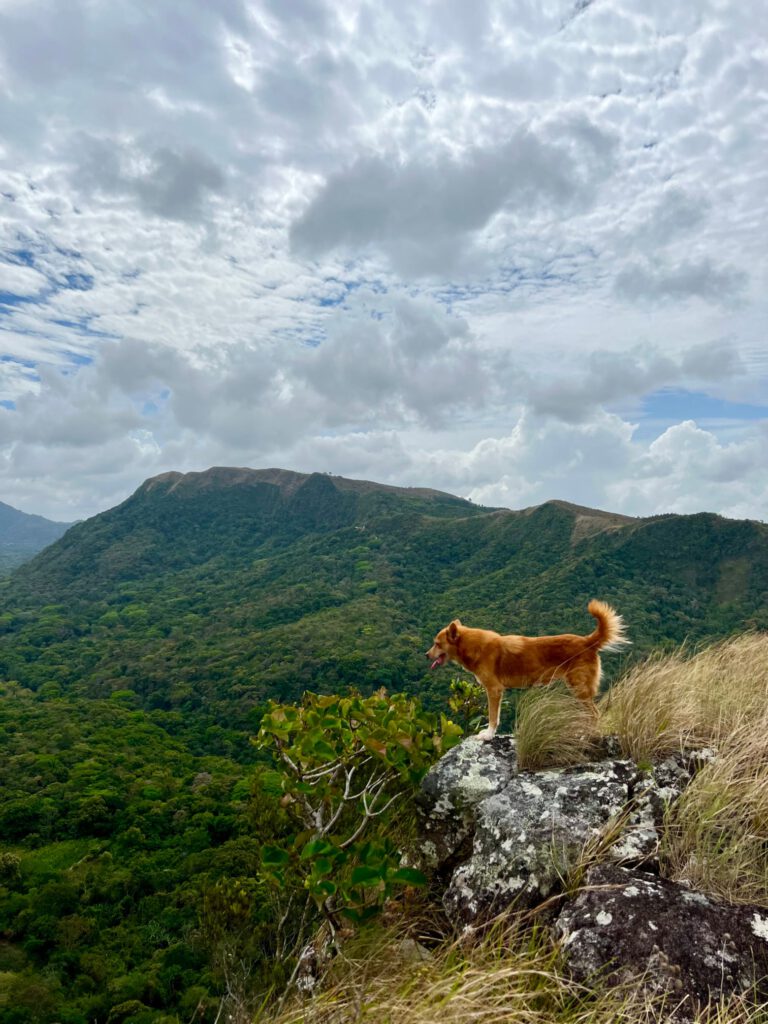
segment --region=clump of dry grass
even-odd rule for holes
[[[718,755],[713,762],[700,770],[690,785],[668,813],[665,828],[662,854],[665,873],[674,878],[688,881],[697,888],[733,901],[768,906],[768,714],[764,711],[719,737]]]
[[[665,1024],[673,1021],[674,1001],[653,1000],[638,986],[599,985],[588,988],[569,980],[561,969],[558,950],[543,931],[526,932],[500,927],[471,945],[448,941],[420,954],[412,941],[377,931],[375,941],[346,952],[337,961],[321,992],[310,1000],[300,1001],[271,1017],[268,1013],[257,1017],[255,1024],[435,1024],[535,1024]],[[694,1024],[766,1024],[767,1015],[738,1000],[716,1004],[695,1015],[688,1011],[684,1016]]]
[[[566,688],[556,685],[524,691],[518,701],[515,730],[518,764],[521,769],[532,770],[552,766],[566,766],[585,762],[592,758],[599,731],[597,719],[592,710],[579,700]]]
[[[714,761],[701,769],[687,789],[668,811],[662,845],[662,869],[668,877],[687,881],[702,890],[735,902],[748,902],[768,906],[768,634],[746,634],[691,653],[685,651],[653,658],[632,668],[602,703],[601,728],[617,733],[625,754],[641,764],[687,746],[708,744],[717,752]]]
[[[650,761],[691,743],[720,745],[725,737],[762,711],[768,701],[768,634],[746,634],[692,653],[682,650],[673,654],[654,656],[630,669],[601,703],[603,731],[617,733],[625,755],[639,762]]]

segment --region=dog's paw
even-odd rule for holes
[[[477,739],[483,742],[488,742],[492,740],[495,735],[495,730],[488,728],[484,729],[479,733],[477,735]]]

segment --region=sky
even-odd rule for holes
[[[147,476],[219,465],[291,468],[446,490],[486,505],[522,508],[555,498],[633,515],[709,510],[733,517],[768,518],[768,50],[765,0],[421,0],[0,0],[0,499],[62,522],[90,516],[125,499]]]

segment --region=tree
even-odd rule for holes
[[[274,754],[278,770],[267,776],[268,783],[298,827],[291,843],[265,846],[261,854],[266,876],[287,895],[279,927],[282,934],[278,954],[293,958],[306,940],[309,928],[324,918],[333,945],[342,917],[357,925],[374,916],[395,886],[424,884],[421,873],[403,864],[397,828],[392,821],[399,798],[416,787],[432,763],[460,739],[461,729],[445,717],[423,711],[418,700],[402,694],[389,695],[382,690],[367,699],[357,694],[344,697],[306,693],[301,706],[272,704],[265,715],[255,745]],[[303,907],[296,908],[297,891],[305,894]]]

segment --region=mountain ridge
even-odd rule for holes
[[[293,493],[312,477],[327,477],[340,489],[364,493],[368,491],[380,491],[429,497],[445,497],[466,501],[452,493],[430,488],[394,485],[318,472],[304,473],[275,467],[260,469],[245,467],[232,467],[214,466],[206,470],[185,472],[169,471],[149,478],[140,485],[137,491],[150,491],[166,483],[172,483],[169,492],[179,489],[212,486],[235,486],[239,484],[260,483],[274,484],[288,495]]]
[[[34,555],[60,537],[72,524],[50,520],[40,515],[24,512],[0,500],[0,571],[7,571]]]
[[[0,674],[34,690],[53,680],[65,691],[95,698],[130,689],[141,706],[209,715],[217,722],[246,722],[252,709],[270,698],[296,700],[306,688],[334,693],[351,686],[367,691],[380,687],[421,693],[431,705],[443,707],[451,673],[429,672],[423,654],[435,631],[456,615],[468,624],[528,635],[590,631],[587,601],[595,596],[615,605],[628,622],[634,653],[605,659],[609,680],[628,659],[656,648],[719,638],[744,629],[768,629],[768,526],[749,520],[728,520],[711,513],[635,519],[554,500],[525,510],[491,509],[430,489],[399,489],[324,475],[218,468],[203,474],[153,477],[118,506],[71,528],[60,540],[14,572],[0,598]]]

